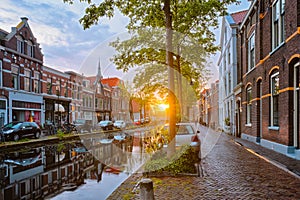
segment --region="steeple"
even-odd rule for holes
[[[98,70],[95,82],[94,84],[96,84],[103,79],[102,73],[101,72],[100,59],[99,57],[98,66]]]
[[[97,78],[98,76],[100,81],[103,77],[101,72],[100,59],[99,57],[98,68]]]

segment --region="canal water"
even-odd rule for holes
[[[91,200],[95,199],[100,200],[104,200],[116,189],[117,189],[120,184],[128,178],[129,174],[123,173],[123,172],[119,174],[117,174],[103,173],[102,180],[99,182],[95,181],[97,180],[86,179],[84,184],[75,190],[73,191],[66,191],[50,199],[57,200],[83,200],[81,199]]]
[[[142,134],[138,132],[131,134],[110,135],[106,137],[85,136],[75,140],[61,142],[58,144],[53,144],[45,142],[40,145],[36,144],[17,147],[13,149],[0,148],[0,199],[70,199],[74,200],[79,199],[105,199],[127,178],[138,169],[149,158],[149,154],[143,152]]]

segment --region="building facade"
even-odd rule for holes
[[[102,120],[122,119],[126,121],[130,121],[129,106],[129,101],[123,91],[125,87],[121,89],[123,81],[117,78],[117,84],[106,83],[101,74],[100,62],[97,76],[90,77],[71,71],[63,72],[51,67],[45,66],[43,62],[43,55],[35,37],[32,32],[28,23],[28,18],[22,17],[20,23],[9,32],[0,29],[0,126],[12,121],[34,121],[43,126],[48,123],[58,126],[65,122],[73,122],[78,119],[84,119],[95,125],[97,123]]]
[[[111,77],[113,78],[105,78],[101,80],[102,84],[109,86],[111,89],[111,118],[113,121],[118,120],[122,120],[128,122],[132,120],[130,120],[129,105],[129,98],[127,93],[125,89],[124,81],[116,77]]]
[[[237,87],[237,49],[239,49],[237,45],[237,37],[239,26],[247,12],[247,10],[244,11],[236,12],[223,17],[222,21],[221,36],[221,52],[218,63],[219,71],[219,82],[220,80],[219,89],[219,123],[221,129],[226,130],[236,136],[236,119],[235,115],[236,111],[236,94],[234,89]]]
[[[16,27],[12,27],[11,32],[7,32],[1,29],[0,30],[0,66],[1,70],[0,91],[1,96],[0,99],[1,108],[0,113],[0,124],[2,125],[11,121],[35,121],[39,124],[44,123],[43,102],[42,89],[41,87],[43,59],[43,55],[35,37],[34,36],[29,26],[27,17],[23,17],[20,22]]]
[[[259,0],[252,1],[252,3],[248,12],[240,26],[239,37],[241,45],[240,53],[241,57],[240,62],[240,73],[243,85],[241,103],[241,125],[242,138],[256,142],[266,147],[300,160],[300,130],[299,126],[300,118],[300,111],[299,84],[300,76],[299,72],[300,62],[300,1],[282,0],[275,0],[269,1]]]

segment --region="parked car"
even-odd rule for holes
[[[200,150],[200,147],[201,143],[199,138],[197,134],[201,132],[200,131],[196,131],[196,129],[193,123],[177,123],[176,126],[176,146],[181,146],[187,144],[188,144],[193,147],[194,147],[198,150]],[[169,129],[169,124],[166,124],[163,128],[164,131],[168,131]],[[163,146],[167,147],[167,143]]]
[[[114,125],[115,128],[122,129],[126,127],[126,123],[122,120],[116,120],[113,125]]]
[[[145,118],[145,123],[150,123],[150,118],[148,117]]]
[[[91,133],[94,129],[93,124],[92,126],[92,121],[90,120],[82,119],[78,119],[74,121],[74,124],[78,133],[90,132]]]
[[[106,130],[113,130],[113,126],[114,126],[113,122],[109,120],[103,120],[105,121],[101,121],[97,124],[99,125],[101,129]]]
[[[141,125],[141,121],[139,119],[135,119],[134,121],[134,125]]]
[[[39,126],[34,122],[10,122],[2,127],[1,132],[1,140],[4,141],[10,140],[17,141],[22,138],[35,136],[33,137],[38,138],[39,138],[41,134],[41,130]]]

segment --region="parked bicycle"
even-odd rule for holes
[[[61,129],[63,132],[69,134],[67,133],[72,133],[76,134],[78,133],[77,129],[75,125],[67,122],[68,123],[64,123],[61,127]]]

